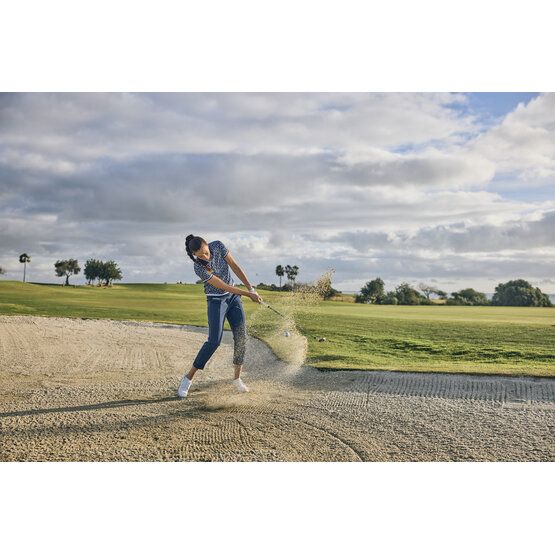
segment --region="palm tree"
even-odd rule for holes
[[[294,285],[296,278],[299,272],[299,267],[296,265],[295,265],[291,267],[290,276],[291,281],[292,279],[293,285]]]
[[[285,272],[289,281],[290,281],[293,286],[294,282],[299,271],[299,270],[298,266],[294,265],[295,266],[286,265],[285,270]]]
[[[285,271],[282,265],[277,265],[275,271],[276,274],[279,278],[279,287],[281,290],[281,282],[282,278],[284,275]]]
[[[24,264],[24,277],[23,282],[27,281],[26,280],[26,263],[31,261],[31,257],[29,257],[26,253],[22,253],[19,258],[19,262]]]

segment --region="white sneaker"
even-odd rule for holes
[[[184,376],[181,381],[178,388],[177,395],[182,398],[186,397],[188,393],[188,391],[192,382],[187,376]]]
[[[241,378],[233,379],[233,383],[237,390],[242,393],[245,393],[249,391],[248,387],[244,384]]]

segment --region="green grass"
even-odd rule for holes
[[[533,375],[544,376],[555,375],[555,310],[547,308],[505,307],[409,306],[377,306],[359,305],[343,306],[339,303],[322,303],[300,315],[300,327],[309,340],[310,347],[309,358],[312,365],[322,368],[406,370]],[[321,343],[317,341],[317,337],[325,337],[328,341]]]
[[[381,369],[405,371],[432,371],[547,376],[555,376],[555,308],[503,307],[413,306],[377,306],[328,301],[308,307],[296,306],[296,319],[299,330],[307,337],[309,346],[308,363],[322,369]],[[86,287],[62,287],[57,285],[25,284],[14,281],[0,281],[0,314],[25,314],[51,316],[141,320],[206,326],[206,302],[200,285],[121,284],[108,288]],[[263,291],[263,298],[278,308],[287,306],[285,293]],[[252,325],[251,332],[271,344],[271,332],[266,323],[262,325]],[[248,316],[260,308],[246,298],[243,303]],[[326,342],[318,342],[319,337],[326,337]]]

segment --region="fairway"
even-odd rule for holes
[[[293,314],[298,329],[308,340],[307,364],[325,370],[369,370],[454,372],[467,373],[543,376],[555,376],[555,309],[551,308],[367,305],[323,300],[305,307],[302,303],[293,306],[287,293],[261,291],[263,298],[279,309],[288,310]],[[201,285],[121,284],[108,288],[30,284],[13,281],[0,281],[0,314],[23,314],[27,315],[149,321],[207,326],[206,303]],[[279,322],[270,313],[264,313],[264,318],[256,317],[265,309],[243,298],[251,334],[268,343],[279,356],[284,342],[276,346],[274,328]]]

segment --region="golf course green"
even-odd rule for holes
[[[427,305],[423,306],[370,305],[341,302],[332,300],[294,306],[294,317],[297,328],[308,340],[307,364],[326,370],[380,370],[449,372],[514,375],[555,376],[555,308]],[[161,284],[120,284],[110,287],[78,286],[63,287],[55,284],[37,284],[6,280],[0,282],[0,314],[136,320],[207,326],[206,303],[201,285]],[[266,310],[245,298],[243,303],[250,325],[250,333],[273,346],[267,315],[263,320],[251,319],[255,311]],[[261,296],[275,308],[287,310],[292,306],[287,293],[261,290]]]

